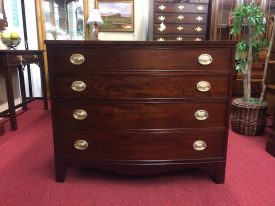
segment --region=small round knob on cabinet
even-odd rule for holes
[[[207,146],[206,142],[202,141],[203,140],[197,140],[199,141],[195,141],[193,144],[193,149],[197,151],[202,151],[206,149],[207,147]]]
[[[78,140],[74,143],[74,147],[79,150],[84,150],[88,148],[88,142],[84,140]]]
[[[87,115],[87,112],[86,111],[81,109],[78,109],[73,112],[73,117],[78,120],[82,120],[86,119]]]

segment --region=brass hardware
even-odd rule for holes
[[[78,109],[73,112],[73,117],[78,120],[82,120],[86,119],[87,115],[87,112],[86,111],[81,109]]]
[[[185,7],[183,5],[181,5],[177,7],[179,8],[177,9],[183,10]]]
[[[73,54],[72,56],[71,54],[70,61],[71,63],[75,65],[79,65],[83,63],[84,63],[85,59],[85,57],[81,54]]]
[[[86,88],[86,84],[82,81],[74,81],[71,86],[71,88],[75,91],[80,92],[85,90]]]
[[[198,11],[202,11],[204,8],[204,7],[200,5],[201,6],[197,6],[196,8]]]
[[[88,142],[84,140],[78,140],[74,143],[74,147],[79,150],[84,150],[88,148]]]
[[[213,59],[211,55],[207,54],[201,54],[198,58],[199,63],[202,65],[208,65],[212,63],[213,61]]]
[[[195,30],[198,32],[201,32],[203,29],[201,27],[197,27]]]
[[[180,35],[178,38],[177,36],[177,41],[182,41],[183,39]]]
[[[160,16],[157,18],[161,21],[164,21],[166,19],[165,16]]]
[[[194,116],[195,116],[196,119],[201,121],[206,120],[209,116],[208,112],[204,110],[200,110],[196,111]]]
[[[202,39],[200,38],[196,38],[195,41],[202,41]]]
[[[163,11],[164,10],[166,9],[166,6],[162,5],[161,6],[160,4],[159,9]]]
[[[203,17],[199,16],[195,18],[197,19],[196,20],[200,22],[201,21],[203,20]]]
[[[162,31],[166,30],[166,27],[164,23],[161,23],[158,29],[158,30],[162,32]]]
[[[205,81],[201,81],[197,83],[197,90],[201,92],[206,92],[210,90],[211,88],[211,86],[209,82]]]
[[[198,140],[194,142],[193,145],[193,149],[197,151],[202,151],[206,149],[207,147],[207,146],[206,142],[205,142],[201,140]]]
[[[26,61],[23,57],[22,55],[18,55],[16,56],[18,60],[19,60],[21,65],[23,64],[23,61]]]
[[[38,59],[38,55],[35,54],[33,55],[34,59]]]
[[[165,39],[163,38],[159,38],[158,41],[165,41]]]
[[[182,26],[178,26],[177,29],[178,30],[180,31],[184,29],[183,28]]]
[[[184,16],[183,15],[180,15],[177,17],[179,20],[183,20],[184,18]]]

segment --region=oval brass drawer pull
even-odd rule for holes
[[[177,29],[178,30],[180,31],[184,29],[183,28],[182,26],[178,26]]]
[[[73,117],[78,120],[82,120],[86,119],[87,115],[87,112],[86,111],[81,109],[78,109],[73,112]]]
[[[206,149],[207,147],[207,146],[206,142],[202,141],[203,140],[197,140],[199,141],[195,141],[193,144],[193,149],[197,151],[202,151]]]
[[[205,81],[201,81],[197,83],[197,90],[201,92],[206,92],[210,90],[211,88],[211,86],[209,82]]]
[[[209,116],[208,112],[205,110],[200,110],[196,111],[194,116],[195,116],[196,119],[201,121],[206,120]]]
[[[81,54],[73,54],[72,56],[71,54],[70,61],[71,63],[75,65],[79,65],[83,63],[84,63],[85,59],[85,57]]]
[[[88,142],[84,140],[78,140],[74,143],[74,147],[79,150],[84,150],[88,148]]]
[[[165,39],[163,38],[158,38],[158,41],[165,41]]]
[[[74,81],[71,86],[71,88],[75,91],[80,92],[85,90],[86,88],[86,84],[82,81]]]
[[[208,65],[212,63],[213,61],[213,59],[211,55],[207,54],[201,54],[198,58],[199,63],[202,65]]]
[[[200,38],[195,38],[195,41],[202,41],[202,39]]]

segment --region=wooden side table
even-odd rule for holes
[[[266,151],[274,157],[275,157],[275,109],[273,111],[273,119],[272,128],[270,132],[269,131],[269,136],[266,147]],[[275,104],[274,107],[275,108]]]
[[[25,110],[27,110],[27,104],[32,101],[38,99],[44,99],[44,110],[48,109],[47,93],[46,84],[45,74],[44,63],[43,51],[39,50],[0,50],[0,72],[2,73],[5,80],[8,104],[8,109],[0,113],[0,117],[8,117],[10,120],[11,130],[13,131],[17,130],[16,112],[15,111],[16,109],[21,107]],[[29,65],[34,63],[38,65],[40,69],[41,80],[42,92],[43,97],[33,97],[32,92],[32,84]],[[14,100],[13,88],[12,81],[12,74],[11,74],[13,70],[18,70],[20,86],[20,90],[22,99],[22,103],[15,105]],[[29,84],[29,88],[30,94],[28,98],[26,95],[24,79],[23,71],[27,67]]]

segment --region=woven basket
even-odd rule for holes
[[[232,117],[231,122],[232,130],[237,133],[244,135],[252,136],[256,136],[264,134],[266,125],[266,120],[267,104],[268,103],[264,102],[260,104],[249,105],[243,104],[241,99],[237,99],[233,100],[232,105]]]

